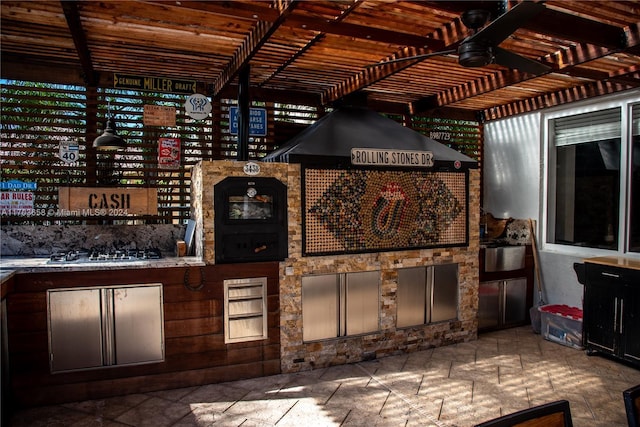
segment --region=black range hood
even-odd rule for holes
[[[424,135],[366,108],[345,106],[337,109],[319,120],[282,146],[265,157],[262,161],[310,164],[324,164],[334,166],[348,166],[351,161],[351,148],[428,151],[433,153],[435,170],[461,170],[477,168],[477,162],[471,158]]]

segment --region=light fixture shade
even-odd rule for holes
[[[99,150],[117,150],[121,149],[126,148],[126,143],[124,139],[120,136],[116,134],[116,126],[115,121],[112,116],[107,121],[106,127],[102,134],[95,139],[93,143],[93,147]]]

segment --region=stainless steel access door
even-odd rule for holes
[[[503,323],[508,324],[524,322],[526,318],[526,314],[527,310],[526,306],[527,286],[526,278],[520,278],[518,279],[509,279],[504,282],[504,296]]]
[[[163,359],[163,324],[162,291],[160,286],[135,286],[137,287],[114,288],[112,293],[113,301],[114,323],[115,363],[120,364],[143,363],[153,361],[159,361]]]
[[[433,279],[429,281],[432,283],[431,299],[431,312],[429,318],[429,322],[436,322],[448,320],[457,319],[458,301],[458,264],[445,264],[432,267]]]
[[[48,304],[49,342],[51,371],[56,372],[138,363],[158,362],[164,359],[162,285],[157,283],[115,287],[108,287],[48,290],[47,294]]]
[[[336,274],[321,275],[305,276],[302,279],[302,305],[303,341],[310,341],[338,337],[340,275]]]
[[[434,266],[398,269],[397,308],[397,327],[406,327],[457,319],[458,301],[458,264],[446,264]]]
[[[480,283],[479,288],[478,326],[480,329],[485,328],[497,327],[501,322],[501,299],[502,289],[501,282],[497,281],[493,281],[491,282],[484,282]]]
[[[49,321],[50,358],[52,372],[99,367],[103,366],[103,353],[101,303],[101,289],[83,289],[79,290],[48,291]]]
[[[302,277],[302,301],[303,341],[310,341],[333,338],[340,336],[360,334],[379,330],[379,289],[380,271],[368,271],[366,272],[341,273],[308,276]]]
[[[525,278],[512,279],[479,283],[479,304],[478,317],[480,329],[496,327],[524,322],[526,315],[527,282]]]
[[[426,267],[400,268],[398,272],[397,305],[397,327],[404,327],[427,324],[425,307],[427,303],[426,272]]]
[[[368,271],[362,272],[349,273],[345,275],[346,285],[346,335],[360,334],[379,330],[379,283],[380,271]]]

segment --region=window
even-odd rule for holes
[[[625,252],[640,252],[640,222],[638,218],[640,210],[640,184],[638,183],[640,172],[640,104],[632,105],[623,104],[617,107],[548,119],[549,139],[549,179],[547,213],[547,242],[553,244]]]
[[[631,161],[630,196],[629,234],[629,243],[628,247],[630,252],[640,252],[640,104],[635,104],[632,109],[632,122]]]
[[[231,220],[250,220],[273,219],[273,197],[268,194],[255,194],[255,190],[251,186],[248,190],[249,194],[241,196],[228,196],[228,204],[229,210],[228,215]],[[250,193],[252,190],[254,193]]]

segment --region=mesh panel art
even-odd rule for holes
[[[304,255],[368,252],[388,250],[445,246],[462,246],[467,244],[467,173],[457,172],[393,171],[322,169],[305,168],[304,173]]]

